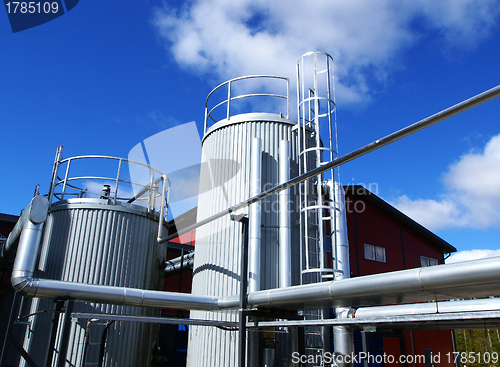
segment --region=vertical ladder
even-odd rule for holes
[[[318,167],[337,156],[336,146],[334,150],[332,121],[335,124],[335,106],[330,89],[330,84],[333,80],[333,59],[327,54],[320,52],[312,52],[304,55],[297,64],[298,132],[299,174],[304,174]],[[305,180],[300,187],[300,242],[301,284],[309,284],[333,279],[332,260],[327,258],[327,246],[325,226],[330,219],[334,203],[325,202],[325,196],[323,190],[323,175],[318,175]],[[305,327],[305,353],[311,355],[317,355],[326,352],[328,338],[323,327]],[[304,312],[304,318],[312,320],[328,318],[328,310],[319,309]],[[322,139],[320,132],[321,128],[328,128],[329,136]],[[318,67],[318,62],[325,62],[325,68]],[[334,180],[333,169],[330,174]],[[333,237],[330,241],[333,249]],[[307,366],[316,366],[312,363]]]

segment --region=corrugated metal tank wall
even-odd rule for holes
[[[251,142],[253,138],[260,138],[262,142],[262,191],[278,184],[278,175],[279,145],[281,140],[290,141],[290,153],[291,177],[295,176],[298,171],[296,144],[292,130],[295,122],[269,114],[251,114],[232,116],[230,121],[222,120],[210,128],[205,135],[202,146],[204,161],[233,160],[239,163],[239,171],[230,179],[222,185],[199,195],[197,222],[250,197],[250,166]],[[241,233],[241,224],[234,222],[227,216],[199,228],[197,231],[192,294],[222,296],[239,294]],[[203,327],[191,326],[189,336],[187,366],[193,367],[204,366],[236,366],[238,353],[237,332],[224,330],[213,327]],[[278,288],[278,238],[279,234],[278,211],[278,194],[262,201],[261,214],[261,280],[260,289]],[[295,261],[292,265],[292,273],[299,273],[299,235],[298,224],[299,216],[297,210],[292,210],[292,257]],[[210,312],[192,311],[191,318],[238,321],[237,311]],[[229,172],[235,165],[217,165],[211,173],[213,178],[231,177],[234,172]],[[297,208],[298,200],[291,194],[291,208]],[[296,285],[300,278],[295,275],[292,280]]]
[[[94,284],[130,287],[145,289],[160,290],[162,285],[162,271],[161,266],[165,257],[164,248],[156,242],[158,227],[158,219],[141,207],[124,204],[118,205],[107,205],[108,200],[88,199],[83,203],[78,203],[71,199],[69,204],[52,205],[45,226],[38,270],[34,273],[36,277]],[[128,322],[115,322],[107,328],[105,356],[103,366],[150,366],[153,344],[157,339],[159,329],[156,325]],[[31,318],[30,332],[25,335],[24,346],[38,365],[44,365],[47,358],[51,329],[52,314],[45,313]],[[88,320],[72,320],[67,358],[68,363],[73,366],[84,366],[83,362],[85,350],[85,334]],[[149,316],[160,316],[160,310],[156,309],[88,303],[75,303],[74,312],[106,313]],[[86,365],[97,365],[104,326],[102,322],[95,322],[89,328],[90,342],[87,348]],[[30,313],[54,309],[54,302],[50,300],[33,298]],[[56,356],[61,335],[62,318],[61,317],[56,345]],[[53,366],[58,358],[54,357]]]

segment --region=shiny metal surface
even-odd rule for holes
[[[438,302],[422,303],[401,305],[366,307],[359,308],[351,312],[351,318],[370,318],[395,316],[446,313],[476,312],[487,311],[500,311],[500,298],[485,298],[487,299],[461,300]]]
[[[279,287],[282,288],[291,286],[292,284],[291,263],[292,265],[291,250],[291,208],[290,189],[279,192],[279,225],[280,229],[279,236]],[[287,182],[290,178],[290,142],[281,139],[279,149],[279,183]]]
[[[349,244],[348,240],[344,190],[342,186],[337,182],[330,180],[327,183],[330,205],[334,207],[330,211],[330,220],[331,238],[334,239],[333,257],[334,263],[334,275],[333,280],[336,281],[350,278],[349,253]],[[342,325],[334,325],[333,330],[334,352],[343,355],[350,355],[354,350],[354,342],[352,330]],[[337,307],[334,310],[336,319],[342,319],[348,316],[348,308]],[[349,367],[350,364],[342,361],[338,363],[340,367]]]
[[[248,300],[251,305],[257,307],[261,306],[280,308],[284,307],[299,310],[320,303],[357,307],[365,305],[401,302],[411,302],[415,300],[443,300],[463,298],[465,294],[478,297],[497,292],[500,288],[500,281],[496,275],[500,269],[500,257],[489,259],[393,272],[336,281],[255,292],[249,294]],[[175,307],[199,309],[238,308],[238,295],[222,297],[206,296],[195,296],[166,292],[144,291],[140,289],[134,289],[100,286],[93,286],[84,283],[75,293],[76,299],[104,301],[114,303],[158,307],[167,307],[173,303]],[[58,295],[65,295],[75,287],[79,287],[78,283],[62,282],[38,279],[29,279],[23,283],[18,283],[14,285],[25,285],[25,293],[39,296],[45,293],[49,298]],[[433,278],[440,275],[446,279],[439,280]],[[88,293],[92,290],[95,294],[95,299]],[[22,276],[16,276],[15,280],[22,279]],[[16,270],[16,275],[21,274]]]
[[[18,220],[15,226],[8,236],[4,247],[0,255],[0,271],[16,253],[17,247],[23,228],[29,223],[37,225],[44,222],[46,218],[49,205],[47,198],[38,194],[31,201]]]
[[[298,127],[299,157],[299,171],[301,175],[321,167],[326,162],[330,162],[337,158],[337,145],[332,132],[336,129],[336,109],[333,90],[334,70],[333,57],[323,52],[316,51],[304,54],[297,63],[297,105]],[[321,172],[300,183],[299,191],[301,207],[301,254],[302,258],[301,267],[301,284],[321,282],[332,276],[333,271],[329,266],[331,259],[327,259],[327,244],[325,237],[324,225],[332,208],[324,203],[323,188],[323,176]],[[336,178],[333,168],[329,173],[331,179]],[[328,130],[329,134],[322,134],[323,130]]]
[[[418,330],[435,330],[438,328],[443,330],[472,328],[473,329],[497,329],[499,325],[500,311],[479,311],[477,312],[449,313],[414,315],[389,316],[373,318],[351,319],[302,320],[278,321],[263,321],[259,323],[259,327],[300,326],[298,327],[325,325],[341,325],[352,328],[356,330],[363,330],[364,328]],[[246,327],[251,328],[255,326],[249,323]]]
[[[32,279],[35,267],[38,251],[38,245],[40,241],[42,233],[43,223],[35,224],[28,222],[24,226],[23,231],[21,234],[19,242],[17,255],[14,264],[11,278],[13,287],[17,292],[26,293],[31,289],[32,283]],[[24,250],[26,249],[32,249],[30,250]]]
[[[210,282],[204,283],[205,289],[221,295],[200,295],[184,298],[177,294],[171,294],[160,297],[157,292],[141,290],[148,287],[146,280],[135,288],[116,284],[118,288],[108,289],[108,282],[133,282],[148,276],[141,272],[144,268],[126,266],[123,255],[126,251],[120,244],[141,243],[140,238],[116,228],[130,228],[120,216],[123,210],[117,211],[108,218],[96,209],[88,210],[90,217],[97,222],[106,224],[103,230],[92,229],[81,237],[83,223],[95,221],[73,207],[74,213],[61,215],[60,221],[53,219],[59,215],[58,211],[53,211],[47,221],[39,267],[35,271],[34,276],[49,276],[53,273],[62,278],[62,282],[31,277],[35,256],[20,251],[19,263],[15,270],[14,285],[29,294],[52,297],[59,294],[72,295],[96,302],[104,302],[161,307],[168,305],[196,307],[230,307],[238,279],[238,245],[228,251],[216,252],[230,243],[237,243],[239,229],[224,219],[224,215],[269,197],[301,181],[356,158],[488,100],[500,95],[499,86],[341,157],[283,184],[278,185],[248,199],[245,175],[224,188],[244,188],[235,195],[213,203],[196,226],[202,223],[220,223],[209,231],[216,251],[201,261],[199,274],[206,270],[214,270]],[[500,293],[500,282],[497,277],[500,270],[500,257],[478,261],[402,271],[317,284],[276,289],[276,277],[266,278],[268,290],[249,293],[248,300],[251,305],[267,307],[301,309],[310,307],[317,308],[319,302],[326,306],[341,307],[410,302],[426,300],[444,300],[456,298],[486,296]],[[253,130],[256,120],[210,130],[214,136],[225,129],[226,139],[214,139],[224,143],[234,154],[242,153],[247,147],[232,143],[236,136],[247,136]],[[214,357],[215,361],[225,360],[231,362],[234,351],[234,338],[220,333],[199,349],[209,354],[213,345],[223,345]],[[20,248],[31,248],[41,229],[34,226],[26,229],[26,240],[20,239]],[[287,135],[289,127],[276,124],[266,132]],[[74,245],[68,248],[53,246],[58,250],[52,253],[53,247],[46,245],[54,241],[66,244],[69,238]],[[104,246],[106,236],[122,239],[115,248]],[[414,322],[419,319],[426,320],[424,316],[401,316],[401,322]],[[276,261],[276,248],[270,248],[266,261]],[[64,226],[76,217],[82,218],[75,227]],[[263,150],[272,157],[276,148],[271,144]],[[37,299],[33,303],[33,309],[48,308]],[[220,318],[234,319],[232,313],[215,313]],[[73,345],[79,345],[83,335],[76,333]],[[216,264],[222,255],[228,266],[221,266]],[[74,263],[61,261],[65,256],[77,259]],[[219,148],[207,138],[203,143],[212,144],[212,152]],[[44,344],[28,341],[41,351]],[[116,306],[104,306],[110,312],[118,312]],[[498,314],[493,311],[484,313],[486,319]],[[33,328],[44,328],[42,323],[33,322]],[[218,212],[220,205],[227,205],[228,209]],[[149,226],[136,226],[149,233]],[[96,259],[87,264],[90,255],[96,255]],[[428,319],[438,319],[437,315],[427,315]],[[84,282],[84,287],[76,287],[77,282]],[[142,257],[130,253],[131,258],[138,259]],[[450,315],[439,315],[442,321]],[[464,318],[477,317],[466,313]],[[76,346],[72,353],[79,354]],[[242,160],[247,160],[245,150]],[[118,253],[118,261],[112,257]],[[149,252],[143,259],[153,255]],[[204,269],[204,265],[215,266]],[[359,324],[368,320],[357,320]],[[389,317],[384,322],[392,322]],[[274,221],[269,228],[276,226]],[[101,306],[87,305],[93,308]]]
[[[256,162],[252,161],[252,142],[256,137],[262,141],[261,190],[279,183],[279,142],[283,140],[292,141],[292,129],[295,123],[289,120],[268,121],[275,115],[265,113],[231,117],[230,122],[223,120],[212,126],[203,139],[202,153],[204,161],[217,160],[233,160],[239,164],[241,170],[229,180],[218,187],[199,195],[197,220],[201,221],[223,208],[237,203],[251,195],[250,183],[252,179],[250,169]],[[192,290],[192,294],[216,297],[218,307],[233,306],[232,302],[218,302],[222,297],[231,296],[238,298],[240,281],[241,224],[231,221],[227,216],[199,229],[196,234],[197,238]],[[230,332],[214,328],[191,327],[189,336],[187,366],[235,366],[237,362],[238,336]],[[260,254],[260,290],[278,287],[279,237],[279,205],[278,194],[261,202]],[[239,321],[236,311],[218,311],[211,313],[193,311],[191,316],[199,319],[208,318],[227,321]],[[217,167],[210,173],[214,179],[226,176],[223,167]],[[233,214],[245,213],[234,210]],[[291,165],[298,164],[293,159]],[[251,120],[243,120],[251,116]],[[234,306],[238,307],[238,300]],[[250,221],[254,215],[249,216]]]
[[[194,261],[194,251],[192,252],[180,257],[166,261],[165,266],[164,274],[166,275],[172,273],[173,273],[185,268],[192,268]]]
[[[108,200],[88,199],[82,201],[72,199],[51,207],[45,225],[39,260],[37,264],[37,237],[29,227],[23,230],[13,271],[12,280],[14,288],[26,295],[35,297],[31,303],[30,314],[53,308],[53,301],[41,298],[60,299],[70,298],[88,303],[75,304],[75,311],[85,311],[135,314],[141,316],[159,316],[159,310],[137,307],[148,303],[155,306],[159,303],[185,304],[186,299],[152,290],[162,288],[162,267],[166,250],[156,243],[158,218],[144,207],[125,205],[111,205]],[[150,325],[127,325],[117,322],[108,329],[105,366],[112,364],[138,366],[145,365],[150,358],[151,346],[156,337],[155,327]],[[47,356],[47,344],[50,337],[51,317],[45,313],[31,318],[31,332],[24,338],[24,347],[35,360],[44,361]],[[84,353],[85,327],[73,322],[70,332],[68,359],[72,364],[80,365]],[[95,341],[103,330],[99,327],[93,327],[90,338]],[[88,357],[87,361],[97,358],[95,350]],[[27,242],[23,238],[33,238]]]
[[[261,271],[260,267],[261,261],[261,202],[257,202],[249,206],[249,236],[248,259],[248,292],[260,291],[260,279]],[[258,138],[253,138],[251,143],[250,176],[250,196],[260,194],[262,183],[261,179],[262,175],[262,140]]]
[[[168,260],[165,263],[166,266],[171,265],[172,265],[194,258],[194,251],[188,253],[183,256],[179,256],[179,257]]]
[[[70,298],[78,301],[103,303],[117,305],[121,305],[141,307],[205,310],[212,310],[217,308],[217,300],[213,297],[193,296],[187,293],[166,292],[111,286],[42,279],[36,278],[22,277],[21,273],[16,273],[13,281],[21,294],[28,296],[54,299],[65,298]]]
[[[500,294],[500,280],[497,276],[500,272],[500,257],[486,259],[391,272],[329,282],[256,292],[248,295],[248,302],[250,306],[283,307],[298,309],[316,307],[321,303],[329,307],[343,307],[408,303],[412,302],[433,301],[468,298],[473,297],[485,297],[496,294]],[[221,300],[218,302],[226,302],[229,300]]]
[[[335,268],[338,272],[335,277],[337,280],[350,278],[349,251],[349,243],[347,233],[347,224],[345,206],[345,199],[343,187],[337,182],[329,180],[328,182],[329,190],[329,194],[334,208],[331,212],[331,222],[332,236],[335,240],[334,258],[335,264]]]

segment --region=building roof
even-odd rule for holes
[[[8,223],[12,223],[14,224],[18,222],[19,216],[15,215],[6,214],[0,213],[0,222]]]
[[[406,215],[379,197],[360,185],[346,185],[343,190],[347,193],[353,193],[370,203],[382,211],[405,225],[417,233],[443,250],[444,253],[457,252],[456,248]]]

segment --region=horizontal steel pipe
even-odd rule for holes
[[[104,320],[108,321],[110,320],[132,322],[161,324],[184,325],[215,326],[225,328],[234,328],[239,326],[237,322],[213,320],[197,319],[193,319],[161,317],[140,316],[130,315],[104,314],[100,313],[92,313],[74,312],[71,314],[71,318],[97,320]]]
[[[103,303],[130,306],[200,310],[208,311],[217,309],[217,298],[208,296],[195,296],[191,294],[136,289],[132,288],[118,287],[61,281],[42,279],[34,279],[18,273],[14,274],[12,280],[14,288],[22,294],[26,296],[56,299],[64,299],[69,298],[77,301]]]
[[[431,314],[438,313],[451,313],[474,312],[495,311],[500,310],[500,298],[487,298],[485,299],[465,300],[455,301],[433,302],[399,305],[368,307],[360,308],[352,312],[352,318],[372,318],[398,316]]]
[[[255,307],[294,307],[298,308],[312,306],[318,307],[319,302],[337,306],[357,306],[383,304],[392,303],[387,301],[387,296],[395,303],[415,302],[419,300],[443,300],[470,297],[476,297],[487,296],[500,293],[500,257],[460,263],[405,270],[321,283],[297,286],[281,289],[275,289],[251,293],[247,296],[249,305]],[[232,299],[221,299],[218,304],[229,305]]]

